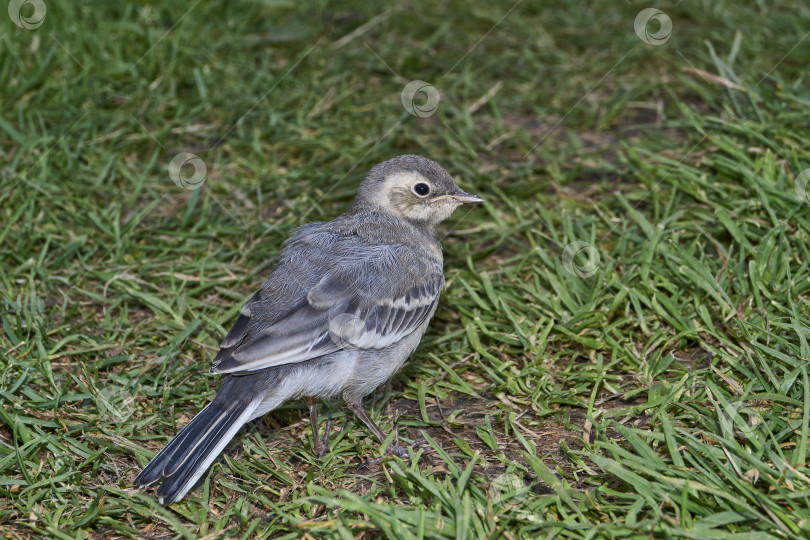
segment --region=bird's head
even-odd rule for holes
[[[433,226],[448,218],[456,208],[465,203],[476,203],[484,200],[460,189],[447,171],[437,163],[424,157],[413,155],[402,155],[374,166],[365,177],[359,189],[355,204],[366,208],[370,207],[391,213],[410,222],[426,224]]]

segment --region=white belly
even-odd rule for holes
[[[271,391],[250,419],[258,418],[277,408],[285,402],[306,397],[315,397],[325,399],[339,397],[353,378],[357,362],[357,351],[343,351],[330,355],[331,364],[327,366],[316,362],[302,364],[281,378],[277,387]]]

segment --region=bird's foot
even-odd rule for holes
[[[419,439],[410,445],[406,446],[402,446],[394,444],[388,446],[386,450],[386,454],[390,456],[394,456],[402,458],[406,458],[410,455],[408,449],[410,448],[415,450],[418,446],[425,445],[427,441],[424,439]]]
[[[424,438],[419,439],[408,446],[399,446],[398,430],[396,429],[393,443],[386,448],[386,453],[390,456],[396,456],[402,458],[409,457],[408,448],[414,449],[428,442]]]
[[[424,439],[419,439],[411,444],[406,446],[399,446],[398,432],[395,432],[395,437],[393,442],[385,449],[385,454],[377,458],[362,463],[358,468],[358,470],[370,467],[375,467],[384,461],[386,457],[395,456],[404,459],[409,456],[409,448],[414,449],[428,442]]]

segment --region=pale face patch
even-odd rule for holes
[[[380,195],[380,204],[393,212],[411,220],[423,221],[437,223],[449,217],[459,204],[449,199],[445,199],[432,202],[431,200],[434,196],[435,187],[433,183],[422,175],[414,171],[403,171],[388,176],[385,180]],[[426,184],[431,190],[425,195],[418,195],[414,189],[417,184]]]
[[[383,195],[389,195],[385,198],[390,200],[391,191],[404,189],[412,193],[415,198],[428,198],[433,192],[435,188],[432,182],[419,173],[414,171],[402,171],[386,177],[383,187]],[[425,183],[430,189],[430,193],[423,197],[419,197],[413,190],[418,183]]]

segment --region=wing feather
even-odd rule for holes
[[[235,324],[224,340],[211,371],[217,373],[241,374],[308,360],[344,349],[380,349],[390,346],[418,329],[434,311],[444,284],[440,263],[430,265],[423,263],[403,246],[363,246],[356,237],[341,237],[332,233],[319,240],[316,232],[296,243],[291,243],[270,278],[245,306]],[[335,251],[343,253],[339,259],[331,255]]]

